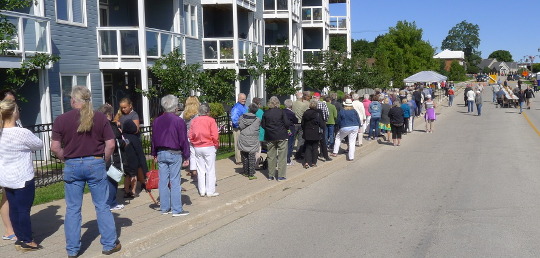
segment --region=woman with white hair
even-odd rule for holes
[[[353,101],[347,98],[343,104],[344,108],[339,112],[337,120],[340,129],[337,134],[335,140],[336,144],[334,146],[332,156],[336,157],[339,150],[341,140],[348,136],[349,142],[348,160],[353,162],[355,153],[355,145],[356,139],[360,125],[360,118],[357,112],[353,106]]]
[[[268,160],[268,179],[273,181],[275,177],[277,180],[286,180],[286,165],[287,147],[288,131],[291,125],[291,123],[286,114],[280,107],[280,101],[276,96],[272,96],[268,102],[269,109],[264,114],[260,125],[265,129],[265,141],[267,141],[267,146],[268,150],[267,154]],[[277,178],[276,177],[276,167],[277,169]]]
[[[201,196],[215,197],[219,195],[219,193],[215,192],[216,176],[215,168],[216,152],[219,147],[219,135],[217,125],[215,119],[209,116],[208,117],[209,109],[207,105],[203,104],[199,106],[199,116],[192,120],[189,132],[189,139],[194,148],[194,153],[196,161],[196,165],[198,180],[198,189]]]
[[[433,123],[436,119],[436,115],[435,111],[436,105],[434,101],[432,99],[431,95],[427,95],[425,100],[424,103],[425,109],[426,133],[432,133],[433,131]]]
[[[152,142],[152,155],[157,162],[159,167],[159,182],[160,210],[163,215],[172,213],[173,217],[189,215],[189,212],[182,209],[180,177],[180,168],[189,166],[190,150],[187,134],[187,127],[183,119],[176,115],[178,104],[178,98],[172,95],[166,95],[161,100],[161,104],[165,113],[154,119],[153,125]]]
[[[482,104],[482,94],[480,90],[479,89],[476,93],[475,97],[475,101],[477,109],[477,115],[480,116],[481,116]]]

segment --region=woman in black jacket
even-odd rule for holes
[[[326,125],[320,113],[317,109],[317,99],[312,99],[309,104],[309,109],[305,111],[302,117],[302,121],[301,126],[303,130],[303,137],[305,141],[304,168],[315,167],[317,162],[318,154],[318,144],[321,139],[324,128]]]
[[[404,123],[403,110],[400,106],[400,104],[397,100],[392,106],[388,114],[388,115],[390,119],[390,124],[391,128],[393,145],[395,146],[399,146],[400,144],[402,134],[404,126]],[[397,139],[397,144],[396,142]]]
[[[265,130],[265,140],[267,143],[268,153],[267,151],[268,163],[268,179],[273,181],[276,176],[276,166],[277,168],[277,180],[286,180],[286,167],[287,147],[288,131],[291,123],[286,114],[280,107],[280,101],[276,96],[272,96],[268,102],[269,111],[264,112],[261,123],[261,127]]]

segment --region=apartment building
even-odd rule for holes
[[[116,107],[120,99],[126,97],[131,99],[144,124],[148,124],[157,111],[150,109],[155,103],[140,94],[136,89],[145,90],[158,82],[149,71],[155,60],[177,49],[182,52],[187,63],[200,63],[204,69],[233,69],[247,79],[236,82],[235,96],[240,92],[248,94],[248,99],[255,97],[266,97],[263,78],[251,78],[243,66],[246,54],[253,53],[261,60],[265,51],[272,47],[288,47],[294,54],[294,63],[298,77],[302,77],[302,71],[309,68],[304,62],[305,56],[328,49],[330,36],[346,35],[350,43],[350,0],[163,0],[157,1],[139,0],[37,0],[35,5],[18,11],[1,11],[17,28],[16,46],[11,50],[14,55],[0,56],[0,69],[20,67],[21,61],[37,53],[46,53],[61,56],[60,61],[38,72],[39,82],[34,85],[30,83],[22,88],[20,93],[29,101],[22,104],[22,122],[27,125],[51,123],[56,116],[70,110],[69,93],[73,85],[84,85],[89,87],[93,95],[93,102],[96,107],[106,102]],[[329,9],[330,4],[346,4],[345,16],[330,16]]]

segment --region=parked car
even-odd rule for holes
[[[520,76],[516,74],[512,74],[514,75],[508,75],[506,80],[509,81],[515,81],[520,79]]]
[[[479,82],[487,82],[488,78],[488,76],[484,74],[480,74],[482,75],[477,75],[476,77],[476,81]]]

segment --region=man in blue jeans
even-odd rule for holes
[[[53,124],[51,150],[59,159],[65,161],[64,172],[66,211],[64,226],[66,239],[66,250],[69,257],[78,257],[81,244],[81,223],[82,219],[81,210],[85,185],[88,184],[96,211],[98,228],[101,235],[100,241],[103,246],[102,254],[109,255],[121,250],[121,245],[117,238],[116,228],[114,218],[107,203],[108,191],[106,164],[110,158],[115,146],[115,137],[108,120],[105,115],[99,112],[94,112],[89,89],[84,86],[74,86],[71,93],[71,104],[72,110],[63,114],[56,118]]]

